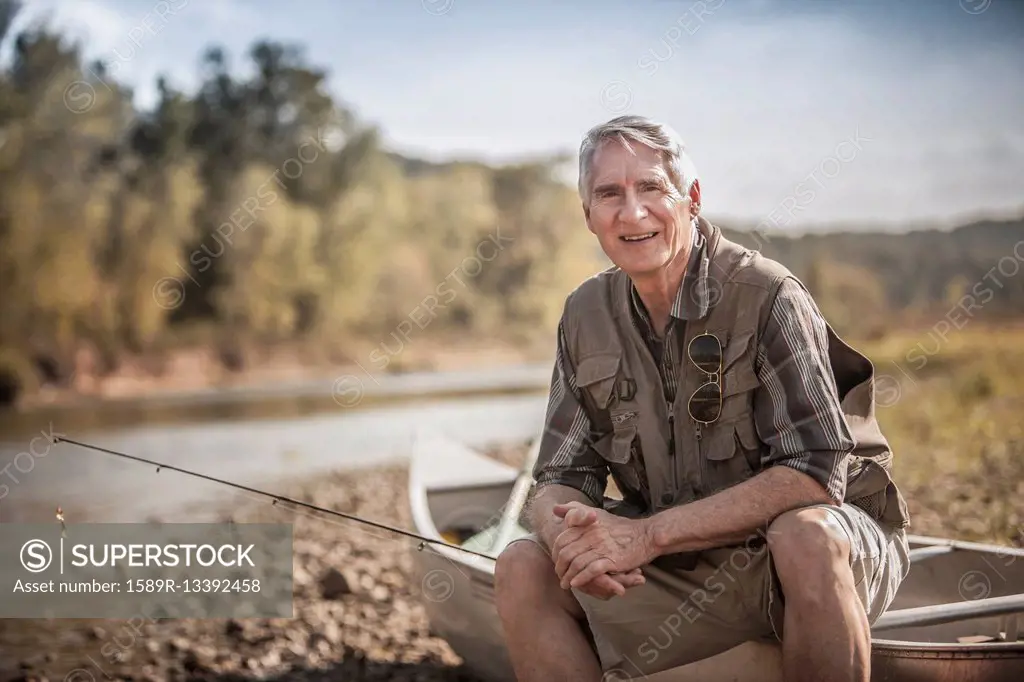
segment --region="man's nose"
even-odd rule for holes
[[[633,224],[638,224],[647,217],[647,210],[644,206],[635,192],[627,192],[623,206],[620,212],[620,221]]]

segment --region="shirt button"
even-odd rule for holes
[[[661,497],[661,505],[666,506],[671,505],[674,501],[674,495],[670,492],[665,492]]]

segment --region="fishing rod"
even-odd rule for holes
[[[429,538],[407,530],[379,522],[283,496],[171,465],[89,444],[59,435],[53,434],[54,443],[63,442],[98,452],[154,466],[158,474],[163,469],[174,471],[272,499],[273,506],[280,502],[307,508],[318,512],[335,516],[415,539],[420,541],[417,550],[422,551],[427,544],[446,547],[493,561],[494,557],[442,541]],[[58,516],[63,524],[63,516],[58,509]]]

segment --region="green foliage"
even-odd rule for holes
[[[204,344],[240,367],[248,349],[283,343],[336,355],[354,341],[376,344],[417,311],[423,334],[550,334],[565,293],[593,270],[573,191],[551,177],[558,159],[508,169],[465,163],[437,165],[403,158],[382,149],[377,130],[365,124],[326,91],[324,71],[307,63],[301,49],[268,41],[253,44],[248,55],[250,77],[236,77],[223,50],[213,46],[199,59],[200,85],[192,96],[175,90],[161,77],[157,81],[158,101],[149,111],[133,108],[129,93],[98,65],[83,65],[78,48],[42,25],[18,35],[5,35],[18,3],[0,0],[0,38],[13,46],[10,66],[0,71],[0,291],[0,348],[7,348],[4,373],[19,390],[31,389],[31,366],[13,357],[44,357],[65,367],[83,346],[98,350],[102,368],[111,369],[130,353],[152,359],[183,345]]]
[[[78,48],[43,25],[9,34],[18,2],[0,0],[0,42],[12,56],[0,72],[0,346],[7,350],[5,375],[25,391],[34,384],[22,358],[59,367],[66,377],[83,346],[97,352],[103,368],[112,369],[131,354],[152,361],[181,345],[204,345],[240,368],[252,350],[285,343],[310,354],[341,358],[355,345],[375,346],[411,324],[416,338],[550,342],[566,293],[604,264],[592,235],[585,229],[574,189],[555,179],[564,157],[498,168],[471,162],[428,163],[383,150],[379,133],[326,91],[324,70],[308,64],[300,48],[262,40],[250,48],[241,78],[222,49],[212,46],[199,61],[199,88],[188,95],[157,78],[158,101],[149,111],[133,108],[131,94],[99,65],[84,65]],[[1000,258],[1020,269],[1012,248],[1024,238],[1024,226],[987,224],[948,233],[774,237],[760,247],[809,282],[823,309],[839,330],[857,337],[910,311],[940,315],[973,292],[987,314],[1020,311],[1024,297],[1024,275],[990,277]],[[409,360],[393,357],[395,368]]]

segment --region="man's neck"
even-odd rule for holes
[[[648,312],[656,335],[660,338],[664,337],[678,292],[685,276],[691,252],[694,246],[692,242],[661,270],[632,280],[640,299]]]

